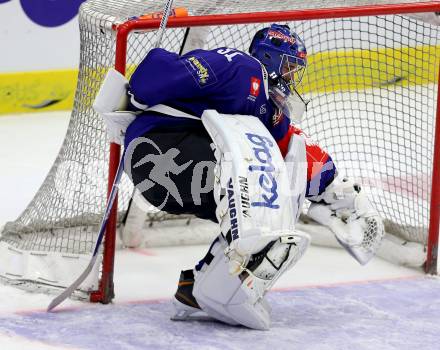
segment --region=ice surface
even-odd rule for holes
[[[379,282],[361,283],[277,291],[269,293],[268,298],[272,308],[272,328],[268,331],[257,331],[239,327],[232,327],[216,322],[174,322],[169,319],[172,309],[169,301],[149,301],[108,306],[92,305],[86,308],[61,311],[54,313],[36,312],[0,316],[0,332],[9,332],[44,343],[87,349],[103,348],[108,349],[241,349],[249,347],[253,349],[376,349],[435,349],[438,345],[440,330],[438,319],[440,315],[440,280],[436,278],[422,277],[418,278]]]
[[[46,176],[62,144],[71,112],[65,112],[37,113],[29,115],[0,116],[0,194],[0,227],[7,221],[15,220],[16,218],[31,200]]]

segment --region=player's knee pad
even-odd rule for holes
[[[268,329],[270,325],[270,308],[264,297],[266,292],[282,274],[294,265],[301,257],[310,243],[310,238],[307,234],[296,232],[289,236],[285,236],[271,242],[259,252],[251,256],[247,265],[240,274],[230,274],[228,253],[229,248],[227,243],[221,235],[212,246],[202,266],[196,274],[193,294],[200,306],[208,315],[226,323],[233,325],[239,324],[254,329]]]
[[[331,230],[339,242],[357,261],[363,265],[367,263],[376,253],[385,234],[383,222],[379,214],[362,190],[360,185],[354,183],[345,178],[337,177],[321,195],[312,198],[313,201],[308,211],[308,216]]]

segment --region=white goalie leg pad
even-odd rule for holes
[[[346,179],[341,180],[337,177],[323,194],[313,199],[321,202],[317,203],[312,203],[308,211],[307,215],[319,223],[329,228],[333,233],[338,241],[360,264],[365,265],[377,252],[385,234],[384,226],[380,216],[367,197],[362,191],[360,186],[351,182]]]
[[[221,237],[213,246],[210,252],[212,260],[205,263],[195,275],[193,294],[202,309],[211,317],[231,325],[239,324],[254,329],[265,330],[270,328],[270,307],[264,298],[265,294],[282,274],[295,265],[302,256],[310,244],[310,238],[306,233],[296,232],[292,235],[282,237],[271,243],[260,252],[252,256],[246,268],[238,275],[229,274],[229,258],[225,253],[228,249],[227,242]]]
[[[205,263],[200,270],[195,275],[195,280],[193,294],[202,309],[210,316],[216,319],[231,325],[237,325],[241,324],[254,329],[268,329],[270,325],[270,309],[268,305],[261,297],[262,293],[258,293],[254,289],[246,288],[242,288],[243,283],[238,275],[231,275],[229,272],[229,260],[223,251],[228,247],[226,242],[222,237],[213,246],[210,253],[214,258],[210,261]]]
[[[297,201],[297,196],[293,196],[291,192],[289,176],[284,160],[275,141],[263,124],[255,116],[232,115],[222,115],[212,110],[206,110],[202,116],[202,121],[215,144],[216,150],[217,165],[215,171],[216,180],[214,190],[216,195],[224,194],[223,204],[217,199],[218,206],[217,215],[223,231],[233,254],[244,257],[260,251],[271,241],[279,237],[293,233],[297,214],[293,203]],[[244,265],[246,261],[245,257],[238,265]]]
[[[105,124],[108,137],[110,142],[116,143],[121,145],[124,144],[125,137],[126,131],[129,125],[133,122],[136,117],[136,113],[129,111],[115,111],[101,114]]]
[[[290,180],[290,187],[292,198],[292,202],[293,210],[292,215],[295,215],[295,225],[298,221],[301,213],[305,198],[307,183],[307,174],[308,166],[306,154],[306,146],[304,136],[293,134],[290,139],[288,147],[288,151],[284,159],[287,167],[288,177]]]
[[[296,232],[294,226],[304,198],[306,179],[306,161],[304,140],[295,137],[289,146],[289,161],[287,166],[275,141],[261,122],[253,116],[231,115],[221,115],[214,111],[205,111],[201,120],[214,142],[217,165],[215,171],[216,180],[214,189],[218,206],[216,213],[223,233],[226,238],[215,245],[212,250],[213,259],[204,265],[197,274],[193,293],[200,306],[210,316],[230,324],[240,324],[257,329],[266,329],[270,326],[269,307],[264,300],[265,293],[283,273],[293,266],[301,257],[309,245],[310,237],[306,234]],[[292,177],[301,179],[291,186]]]

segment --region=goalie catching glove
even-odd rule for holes
[[[345,178],[341,179],[338,175],[321,195],[307,198],[312,201],[307,215],[317,222],[329,228],[334,234],[339,243],[361,264],[364,265],[375,255],[385,234],[383,222],[380,216],[364,193],[359,185],[352,182]]]

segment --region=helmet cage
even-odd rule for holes
[[[280,75],[283,80],[287,85],[287,86],[291,92],[300,84],[303,78],[305,72],[306,64],[306,60],[291,55],[283,54],[280,63],[279,72],[280,70]]]
[[[298,91],[292,86],[292,89],[288,89],[285,83],[280,81],[277,85],[269,86],[269,95],[271,100],[280,111],[287,117],[296,123],[300,123],[302,120],[304,112],[306,112],[309,101],[304,99]]]

